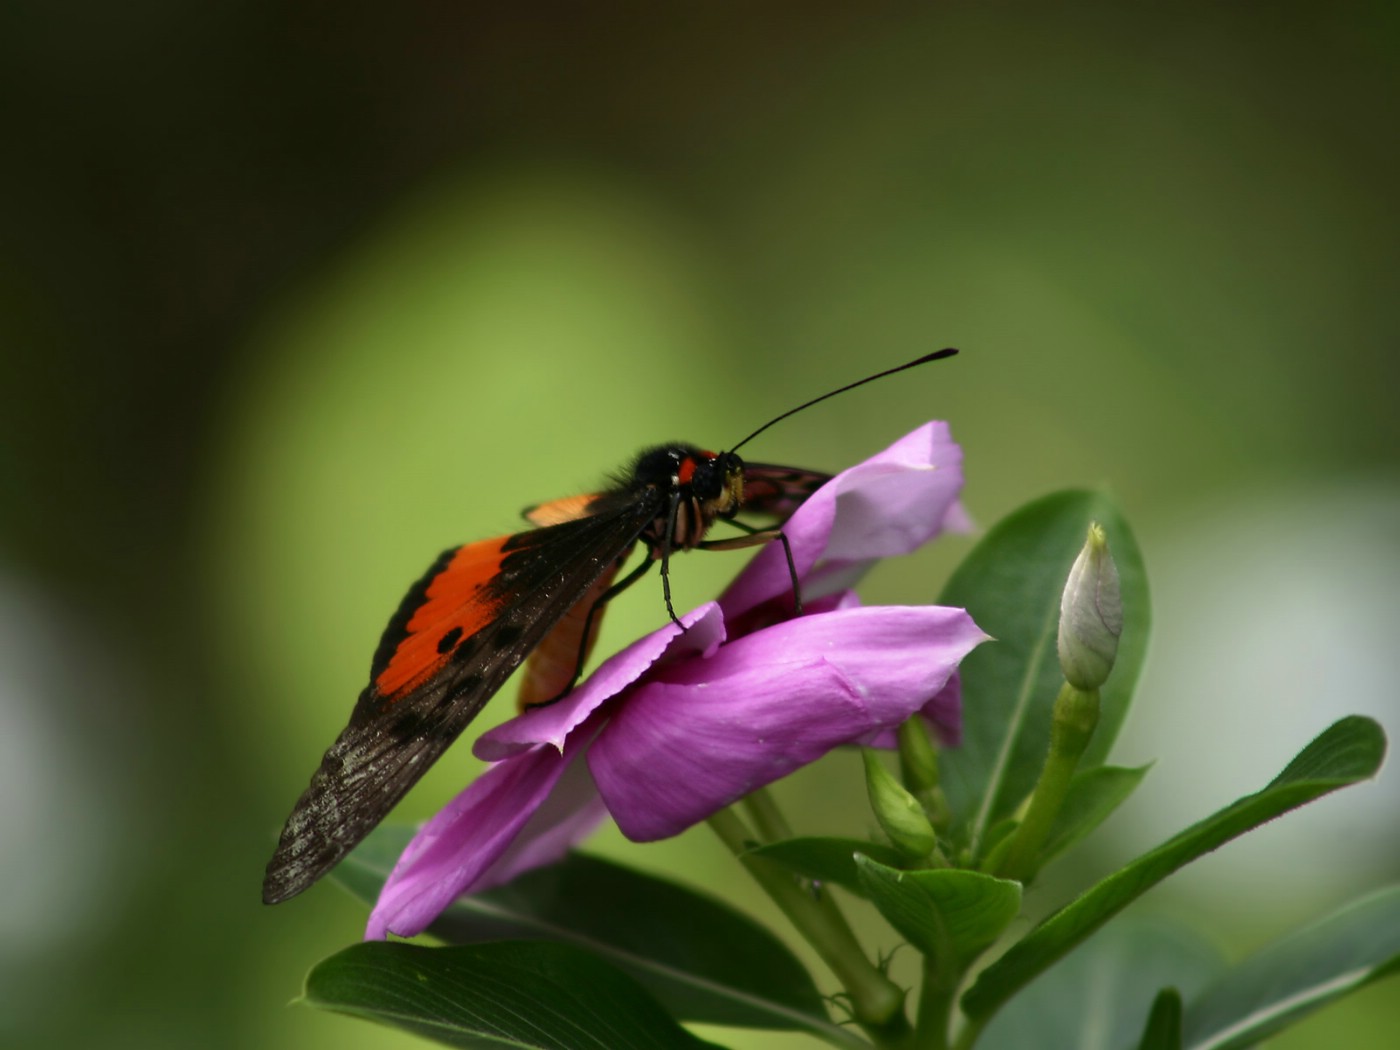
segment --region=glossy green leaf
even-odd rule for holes
[[[1071,567],[1093,520],[1102,524],[1119,571],[1125,620],[1115,667],[1101,693],[1101,720],[1080,769],[1093,768],[1104,760],[1126,714],[1146,648],[1150,616],[1145,570],[1133,534],[1111,499],[1103,493],[1070,490],[1028,504],[992,528],[953,575],[939,598],[941,604],[966,607],[980,626],[997,640],[975,649],[962,663],[963,742],[939,756],[944,786],[962,840],[973,844],[980,858],[982,838],[994,823],[1010,816],[1032,789],[1048,745],[1051,708],[1063,678],[1055,651],[1060,600]]]
[[[1132,794],[1149,769],[1149,765],[1136,768],[1101,766],[1078,773],[1072,780],[1060,812],[1040,855],[1039,866],[1043,865],[1088,835],[1097,827]]]
[[[1160,991],[1169,986],[1188,996],[1205,987],[1225,969],[1225,961],[1214,943],[1176,921],[1127,915],[1109,924],[1102,933],[1028,986],[991,1020],[976,1043],[977,1050],[1014,1050],[1093,1047],[1120,1050],[1138,1046]]]
[[[858,839],[834,837],[799,837],[754,847],[747,854],[764,857],[816,882],[836,884],[863,897],[867,893],[858,873],[855,857],[860,854],[893,868],[902,864],[902,857],[898,850],[888,845]]]
[[[1153,1005],[1137,1050],[1183,1050],[1182,1024],[1182,1002],[1180,994],[1175,988],[1165,988],[1158,995]]]
[[[459,947],[432,948],[402,943],[368,942],[355,945],[319,963],[308,976],[304,1001],[316,1007],[374,1020],[458,1048],[539,1048],[543,1050],[621,1050],[627,1048],[694,1050],[709,1046],[681,1027],[642,987],[618,969],[573,946],[544,942],[507,942]]]
[[[1356,902],[1259,951],[1190,1001],[1186,1012],[1185,1045],[1196,1050],[1223,1050],[1253,1045],[1330,1002],[1382,978],[1400,973],[1400,886],[1393,886]]]
[[[963,1009],[970,1017],[985,1018],[1019,990],[1082,942],[1118,911],[1179,868],[1258,825],[1339,788],[1375,775],[1385,754],[1385,738],[1377,722],[1354,715],[1337,722],[1307,746],[1267,788],[1242,799],[1193,826],[1108,877],[1068,905],[1053,914],[984,971],[962,1000]]]
[[[454,903],[427,932],[455,944],[508,939],[541,939],[571,943],[606,958],[644,985],[672,1014],[685,1020],[756,1028],[807,1029],[840,1041],[849,1034],[828,1020],[823,1001],[807,970],[771,931],[712,897],[604,860],[575,853],[558,864],[526,873],[510,884]],[[335,870],[335,878],[364,899],[372,901],[412,832],[407,828],[381,826]]]
[[[920,952],[959,971],[989,947],[1018,915],[1021,899],[1021,884],[970,871],[955,869],[900,871],[858,854],[855,862],[868,897],[896,930]]]

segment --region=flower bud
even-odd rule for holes
[[[901,776],[905,787],[917,796],[935,790],[939,784],[938,758],[929,734],[928,728],[921,715],[917,714],[908,719],[900,726],[897,737]]]
[[[1066,680],[1080,690],[1096,690],[1104,683],[1113,667],[1123,623],[1123,615],[1118,571],[1110,553],[1104,529],[1096,522],[1090,525],[1085,545],[1072,567],[1062,596],[1058,640],[1059,659]]]
[[[872,808],[881,828],[896,848],[907,857],[917,860],[928,857],[933,851],[936,844],[936,836],[931,823],[918,802],[886,769],[874,751],[865,748],[862,752],[865,764],[867,789]]]

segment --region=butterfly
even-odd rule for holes
[[[669,564],[672,553],[697,549],[733,549],[776,540],[787,546],[780,524],[830,477],[818,471],[743,461],[736,450],[782,419],[855,386],[958,352],[950,347],[841,387],[775,417],[729,450],[718,453],[680,442],[646,449],[607,489],[536,505],[523,512],[530,529],[445,550],[410,589],[385,629],[372,660],[369,682],[285,824],[264,880],[263,901],[277,904],[306,890],[363,840],[432,765],[527,658],[518,700],[522,708],[549,703],[567,693],[582,671],[607,603],[659,563],[667,612],[679,625],[670,595]],[[740,535],[712,541],[706,537],[718,520],[735,525]],[[638,565],[619,580],[617,574],[639,543],[646,553]],[[764,529],[737,520],[740,511],[773,521]],[[789,550],[796,610],[800,613],[800,591]]]

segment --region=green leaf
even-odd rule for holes
[[[1022,1050],[1041,1047],[1066,1048],[1095,1047],[1118,1049],[1137,1046],[1161,989],[1172,986],[1186,996],[1208,985],[1226,966],[1215,944],[1176,921],[1126,915],[1108,925],[1099,936],[1036,980],[1005,1006],[986,1027],[976,1045],[978,1050]]]
[[[1186,1046],[1216,1050],[1254,1045],[1326,1004],[1382,978],[1400,972],[1400,886],[1393,886],[1353,903],[1259,951],[1192,1000],[1186,1012]]]
[[[1182,1003],[1180,993],[1174,988],[1165,988],[1158,995],[1153,1004],[1138,1050],[1183,1050],[1182,1026]]]
[[[538,942],[506,942],[465,947],[431,948],[401,943],[367,942],[353,946],[319,963],[308,976],[304,1000],[312,1006],[378,1021],[451,1046],[469,1048],[540,1048],[544,1050],[617,1050],[621,1048],[671,1048],[693,1050],[709,1046],[681,1027],[634,980],[589,953],[567,945]]]
[[[866,890],[860,878],[856,863],[856,855],[860,854],[893,868],[899,867],[903,859],[899,851],[891,846],[858,839],[835,837],[799,837],[754,847],[745,853],[767,858],[815,882],[837,884],[861,896],[866,896]]]
[[[919,951],[937,961],[939,965],[959,972],[992,944],[1018,915],[1021,898],[1021,884],[980,873],[956,869],[900,871],[858,854],[855,862],[869,898],[897,931]]]
[[[982,857],[982,837],[993,824],[1011,815],[1033,788],[1048,745],[1051,708],[1063,678],[1055,651],[1060,600],[1071,567],[1092,521],[1103,524],[1119,572],[1125,620],[1114,670],[1101,690],[1101,720],[1080,769],[1093,768],[1104,760],[1126,714],[1146,648],[1150,616],[1145,570],[1131,530],[1107,494],[1070,490],[1028,504],[992,528],[952,576],[939,599],[940,604],[964,607],[996,641],[976,648],[962,663],[963,745],[940,754],[943,787],[959,823],[956,833]]]
[[[962,1000],[963,1009],[971,1018],[986,1018],[1021,988],[1069,952],[1135,898],[1184,865],[1254,827],[1339,788],[1373,776],[1385,755],[1385,737],[1377,722],[1354,715],[1337,722],[1306,747],[1266,789],[1242,799],[1194,825],[1110,876],[1052,915],[984,971]]]
[[[1078,773],[1072,780],[1060,812],[1039,857],[1040,867],[1088,835],[1132,794],[1151,766],[1146,765],[1138,768],[1103,766]]]
[[[571,943],[608,959],[646,987],[675,1016],[692,1021],[756,1028],[807,1029],[824,1038],[849,1041],[845,1032],[828,1019],[822,999],[807,970],[769,930],[719,901],[671,882],[576,852],[558,864],[526,873],[508,885],[454,902],[427,932],[449,943],[473,943],[486,940],[541,939]],[[335,870],[335,878],[364,900],[374,900],[393,863],[413,832],[409,828],[381,826]]]

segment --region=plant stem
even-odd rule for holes
[[[998,866],[997,875],[1026,882],[1035,874],[1041,849],[1051,832],[1080,759],[1092,736],[1099,717],[1099,695],[1097,690],[1082,691],[1065,682],[1055,702],[1052,717],[1050,747],[1024,819],[1013,834],[1009,848]]]
[[[852,1016],[880,1047],[902,1047],[911,1033],[902,1009],[905,993],[869,961],[850,927],[829,893],[814,894],[784,868],[746,851],[753,840],[743,820],[732,807],[711,815],[709,824],[832,971],[850,998]]]
[[[953,1044],[953,1050],[971,1050],[979,1036],[986,1022],[986,1019],[976,1021],[970,1020],[961,1028],[956,1039]]]
[[[949,1028],[958,981],[948,973],[941,961],[931,956],[924,958],[923,973],[915,1032],[914,1044],[921,1050],[947,1050]]]
[[[793,837],[791,829],[771,794],[767,788],[760,788],[747,795],[743,801],[761,840],[765,843],[779,841]]]

